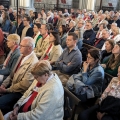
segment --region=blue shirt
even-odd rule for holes
[[[75,74],[79,72],[82,61],[82,56],[80,51],[77,46],[70,52],[69,53],[69,48],[67,48],[65,49],[60,57],[56,63],[57,69],[61,71],[60,72],[70,75]],[[69,63],[71,64],[68,64]]]

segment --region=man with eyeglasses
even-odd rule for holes
[[[25,37],[25,39],[24,37],[20,44],[20,51],[22,55],[23,53],[23,59],[21,59],[17,65],[16,70],[14,72],[13,77],[11,77],[12,75],[9,76],[5,79],[0,87],[0,94],[2,94],[2,96],[0,98],[0,109],[1,109],[3,113],[7,112],[8,109],[9,111],[12,106],[13,108],[14,103],[18,102],[17,101],[24,93],[29,87],[33,81],[34,79],[31,73],[31,68],[32,68],[34,64],[38,62],[38,60],[33,50],[35,45],[34,46],[34,42],[33,38],[29,37]]]
[[[79,35],[78,33],[79,39],[83,40],[83,34],[85,30],[84,28],[85,26],[85,21],[81,19],[78,23],[76,29],[75,27],[75,31],[79,31]]]

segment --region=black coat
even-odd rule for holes
[[[116,21],[114,22],[117,23],[117,26],[120,27],[120,19],[119,19]]]
[[[18,26],[17,30],[17,34],[21,37],[22,33],[22,31],[24,28],[23,22],[20,22],[22,23]]]
[[[94,43],[96,36],[95,31],[94,33],[93,29],[89,29],[91,30],[86,30],[83,34],[83,43],[85,43],[93,46],[94,44]]]
[[[105,41],[105,40],[101,38],[102,39],[96,39],[95,41],[95,45],[93,45],[97,48],[101,49],[102,48]],[[97,44],[96,45],[96,43],[97,43]]]
[[[102,114],[104,112],[110,115],[119,117],[120,119],[120,99],[118,98],[116,98],[112,96],[107,96],[101,103],[99,110]]]

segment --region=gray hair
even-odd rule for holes
[[[35,44],[34,39],[31,37],[24,37],[22,41],[25,40],[27,41],[27,45],[33,48],[34,50]]]

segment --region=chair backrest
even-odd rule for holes
[[[83,47],[87,48],[88,50],[91,49],[95,49],[101,51],[100,49],[90,45],[83,43]]]
[[[79,106],[81,102],[80,103],[80,99],[79,99],[72,93],[66,88],[64,86],[64,100],[65,98],[64,107],[64,120],[69,120],[67,119],[72,120],[74,120],[75,115],[77,107]]]
[[[105,75],[103,85],[102,91],[104,92],[104,91],[112,79],[114,77],[110,75],[111,74],[105,73]]]

